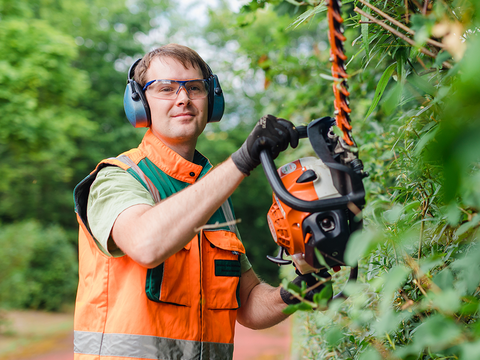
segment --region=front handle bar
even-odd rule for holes
[[[271,152],[267,149],[261,149],[259,158],[266,176],[274,192],[281,201],[288,206],[296,210],[313,213],[314,212],[332,210],[343,209],[350,203],[354,203],[358,205],[363,205],[364,199],[364,193],[360,192],[358,193],[353,191],[348,194],[334,198],[319,200],[308,201],[300,199],[288,192],[280,178],[272,158]],[[296,128],[301,138],[308,138],[308,127],[304,126],[298,126]],[[344,171],[345,166],[335,163],[325,163],[328,167],[342,171]],[[356,176],[349,171],[348,176]]]

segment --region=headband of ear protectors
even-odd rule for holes
[[[134,76],[135,68],[141,60],[140,58],[133,63],[128,72],[128,77],[127,84],[124,96],[124,108],[128,121],[135,127],[149,127],[151,124],[151,118],[150,109],[141,85],[134,80]],[[211,69],[207,66],[209,73],[207,81],[209,87],[208,98],[208,122],[217,122],[221,120],[224,112],[224,96],[218,79],[216,75],[212,73]]]

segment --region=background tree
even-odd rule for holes
[[[33,251],[44,257],[47,243],[54,244],[56,240],[49,229],[58,225],[71,251],[76,248],[76,227],[72,199],[72,191],[76,183],[89,173],[100,159],[114,155],[137,144],[143,132],[135,132],[124,119],[122,101],[126,78],[126,68],[131,62],[131,56],[143,53],[143,45],[137,38],[145,37],[152,28],[153,20],[168,2],[140,1],[129,3],[128,8],[123,1],[93,1],[80,2],[60,1],[19,1],[1,0],[0,5],[0,50],[2,54],[0,61],[0,107],[2,114],[0,122],[0,223],[5,231],[0,234],[11,241],[13,237],[6,237],[14,229],[20,237],[31,228],[31,219],[35,221],[40,236],[35,236],[22,253],[21,262],[26,263],[36,256]],[[0,305],[18,307],[26,306],[59,309],[61,300],[50,306],[42,299],[52,286],[53,273],[44,277],[28,276],[32,270],[28,266],[23,268],[24,276],[29,278],[27,285],[11,280],[16,271],[9,272],[9,278],[0,281],[18,286],[31,287],[30,301],[5,301]],[[41,264],[39,258],[31,264],[39,275],[42,267],[67,278],[64,291],[55,291],[63,296],[63,301],[71,301],[76,288],[67,284],[76,281],[76,262],[68,259],[69,271],[63,269],[65,251],[59,250],[50,263]],[[1,250],[8,254],[8,247]]]

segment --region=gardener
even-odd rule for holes
[[[184,46],[170,44],[151,51],[131,69],[125,100],[127,114],[133,125],[150,127],[139,146],[116,159],[105,159],[75,190],[76,209],[80,225],[79,252],[79,282],[75,318],[75,359],[97,359],[117,356],[132,359],[232,359],[235,321],[254,329],[268,328],[286,318],[282,311],[292,299],[283,289],[273,287],[259,281],[246,256],[244,247],[237,237],[229,197],[241,182],[259,163],[259,150],[268,148],[274,157],[290,145],[294,147],[298,144],[298,134],[290,122],[269,115],[261,119],[240,149],[222,164],[213,169],[207,159],[195,150],[197,140],[209,120],[219,120],[223,112],[223,96],[216,77],[196,52]]]

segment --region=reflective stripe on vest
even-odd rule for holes
[[[98,332],[74,331],[74,352],[89,355],[114,356],[134,358],[171,360],[178,359],[201,359],[218,360],[231,359],[233,352],[233,344],[214,343],[180,340],[151,336],[142,335],[120,334],[105,334]]]

